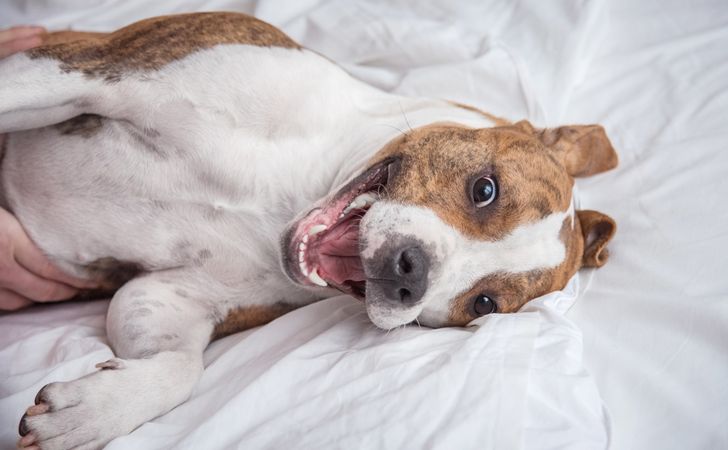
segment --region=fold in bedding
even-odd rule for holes
[[[578,448],[605,448],[607,440],[606,418],[597,388],[582,364],[580,332],[561,312],[575,300],[578,279],[574,279],[565,292],[551,294],[529,304],[524,314],[485,316],[470,327],[432,330],[418,327],[401,328],[385,333],[371,325],[362,304],[342,295],[289,313],[264,327],[225,338],[212,344],[205,354],[205,371],[190,400],[165,415],[110,443],[109,449],[166,448],[427,448],[543,448],[545,441],[554,449],[578,442]],[[12,446],[18,419],[38,391],[45,383],[73,379],[95,370],[93,365],[112,356],[105,340],[104,318],[107,301],[41,307],[0,318],[0,362],[0,448]]]

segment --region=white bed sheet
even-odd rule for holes
[[[298,41],[342,63],[353,74],[383,88],[407,94],[443,97],[470,103],[511,119],[528,118],[538,125],[597,122],[605,125],[621,157],[619,170],[579,182],[582,206],[611,214],[620,225],[609,264],[595,273],[581,273],[583,292],[565,319],[539,299],[528,314],[489,317],[480,328],[431,331],[412,328],[383,335],[368,326],[360,306],[342,297],[299,310],[270,325],[216,342],[206,353],[207,370],[191,401],[111,444],[110,448],[229,448],[239,444],[277,446],[294,441],[301,447],[357,447],[446,446],[456,442],[472,448],[567,448],[604,447],[609,423],[588,373],[592,374],[611,416],[611,448],[728,448],[728,234],[727,182],[724,174],[728,166],[728,8],[720,2],[540,1],[415,2],[235,1],[128,2],[47,0],[32,2],[15,1],[0,6],[0,26],[33,21],[52,27],[107,30],[150,15],[206,9],[249,11],[280,27]],[[45,382],[77,377],[111,354],[103,339],[104,302],[91,302],[0,317],[0,446],[9,444],[19,410]],[[585,372],[582,367],[580,328],[584,333]],[[492,378],[511,369],[514,377]],[[571,299],[568,291],[549,298]]]
[[[205,352],[205,371],[191,399],[169,413],[110,443],[109,449],[313,448],[553,448],[604,449],[608,440],[604,409],[595,384],[583,367],[580,330],[560,312],[574,301],[579,280],[575,279],[567,290],[538,299],[520,315],[493,315],[468,328],[432,330],[413,327],[383,333],[371,325],[361,304],[346,296],[337,297],[298,310],[266,326],[217,341]],[[69,304],[61,308],[44,307],[0,319],[4,331],[0,341],[0,360],[12,363],[2,368],[0,390],[0,445],[9,448],[15,442],[17,419],[39,388],[49,381],[72,380],[93,370],[94,365],[113,356],[105,341],[104,317],[107,301]]]

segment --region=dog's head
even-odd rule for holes
[[[290,226],[283,239],[283,266],[291,279],[306,286],[331,286],[365,300],[369,317],[379,327],[389,329],[416,320],[426,326],[464,325],[477,317],[494,312],[514,312],[531,299],[562,288],[581,266],[599,267],[607,261],[606,245],[617,227],[610,217],[594,211],[574,211],[572,198],[573,178],[600,173],[616,166],[618,157],[600,125],[570,126],[538,131],[525,121],[509,126],[475,130],[454,124],[435,124],[419,128],[390,142],[373,159],[366,170],[330,196],[319,201],[314,208]]]

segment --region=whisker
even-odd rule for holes
[[[398,102],[399,104],[400,109],[404,117],[406,123],[411,133],[413,130],[410,124],[402,106],[401,102]],[[407,134],[404,135],[407,136]]]
[[[388,124],[381,123],[377,125],[386,126],[392,128],[400,132],[403,136],[408,137],[408,134],[400,128],[390,124]]]
[[[388,189],[387,185],[382,184],[378,184],[380,185],[377,185],[377,195],[381,197],[388,197],[389,195]],[[383,192],[384,190],[384,194]]]

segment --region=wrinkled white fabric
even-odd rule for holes
[[[604,448],[608,438],[612,449],[728,448],[728,358],[724,347],[728,341],[728,221],[726,169],[728,165],[728,9],[720,0],[695,2],[569,1],[384,1],[182,0],[113,2],[109,0],[11,0],[0,4],[0,27],[20,23],[106,31],[148,16],[174,12],[221,9],[249,12],[280,27],[298,41],[338,61],[354,75],[380,87],[405,94],[446,98],[469,103],[510,119],[529,118],[534,124],[603,123],[621,157],[618,170],[578,182],[582,207],[609,213],[620,225],[608,265],[597,271],[581,271],[579,298],[572,309],[577,286],[532,302],[521,314],[487,316],[477,328],[440,330],[409,328],[384,334],[370,327],[360,305],[342,296],[304,308],[263,327],[215,342],[205,354],[207,369],[190,401],[111,444],[110,448],[352,447],[357,448]],[[36,309],[0,318],[0,449],[13,445],[19,415],[45,382],[77,378],[111,355],[103,333],[104,301]]]
[[[562,448],[566,442],[578,448],[605,448],[607,440],[604,411],[596,386],[583,367],[580,331],[553,306],[574,303],[578,282],[576,277],[566,290],[535,300],[521,314],[488,316],[475,321],[470,327],[433,330],[411,326],[385,333],[371,325],[362,304],[342,295],[292,312],[266,326],[214,342],[205,354],[205,371],[191,399],[169,413],[110,443],[109,449],[164,448],[400,448]],[[0,379],[0,444],[12,445],[19,415],[46,382],[74,379],[93,370],[94,364],[112,356],[104,337],[105,301],[39,308],[0,318],[0,359],[3,363]]]

